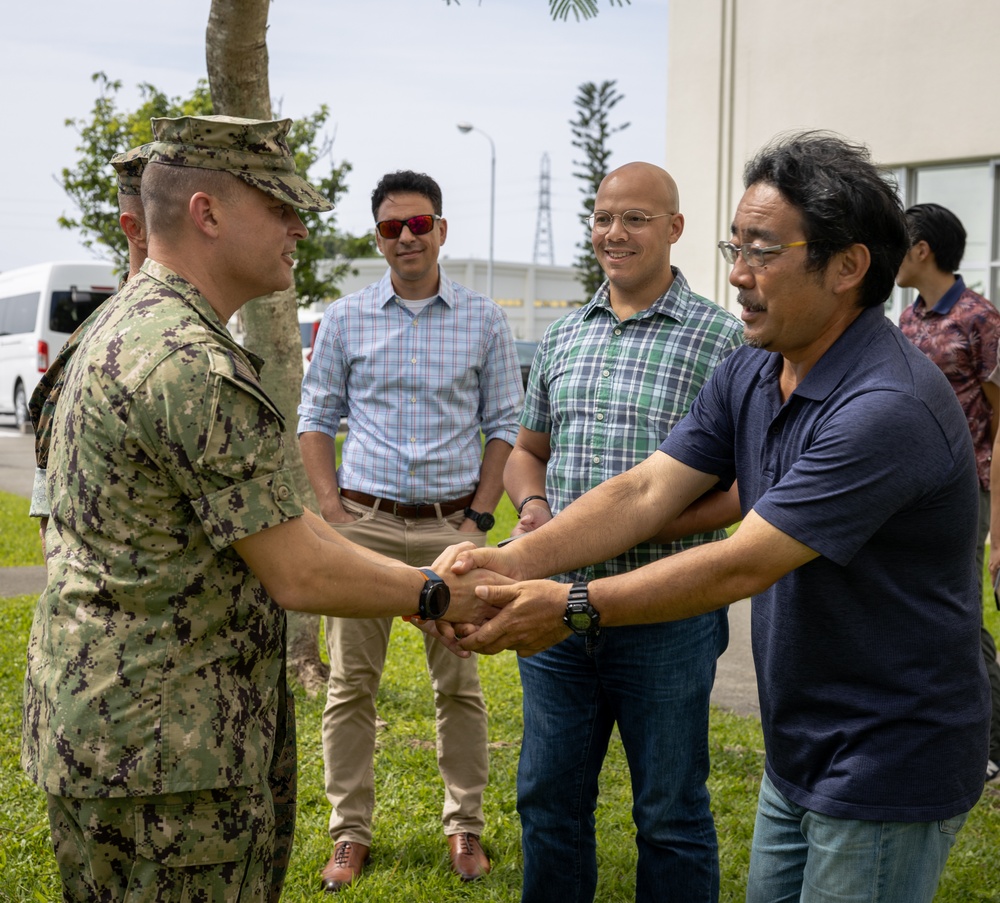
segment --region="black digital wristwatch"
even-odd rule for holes
[[[492,513],[482,513],[474,511],[471,507],[465,507],[464,514],[465,517],[474,521],[478,529],[483,532],[488,532],[495,524],[495,519]]]
[[[586,637],[596,637],[600,629],[600,613],[589,603],[588,584],[584,582],[575,583],[570,587],[568,600],[563,621],[576,635]]]

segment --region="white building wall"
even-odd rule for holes
[[[572,267],[566,267],[495,261],[493,267],[494,299],[507,313],[515,339],[540,339],[546,327],[562,316],[583,299],[583,290]],[[440,262],[449,278],[477,291],[487,293],[487,261],[478,259],[443,257]],[[346,295],[381,279],[387,267],[383,257],[355,259],[351,265],[357,273],[347,275],[338,287]]]
[[[891,167],[1000,158],[1000,117],[995,96],[997,42],[1000,38],[1000,2],[993,0],[750,0],[670,0],[668,56],[667,167],[678,182],[687,225],[676,258],[695,289],[731,306],[733,293],[715,244],[729,234],[729,221],[742,193],[741,173],[744,162],[779,132],[808,128],[830,129],[869,146],[877,163]]]

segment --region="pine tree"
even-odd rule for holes
[[[611,79],[598,85],[592,82],[583,83],[575,100],[578,117],[570,122],[574,139],[571,143],[583,152],[584,160],[574,160],[575,167],[574,176],[582,180],[581,192],[584,196],[584,220],[594,212],[596,194],[601,182],[607,174],[611,151],[608,145],[610,136],[627,128],[630,122],[611,127],[609,114],[624,96],[615,90],[616,82]],[[574,262],[585,293],[585,301],[590,299],[604,280],[604,274],[598,262],[592,246],[590,228],[585,226],[585,238],[576,246],[581,252]]]

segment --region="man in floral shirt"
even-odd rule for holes
[[[897,274],[897,285],[918,290],[917,300],[902,313],[899,325],[904,334],[946,374],[966,415],[973,440],[980,488],[976,574],[982,574],[985,541],[990,525],[990,464],[1000,409],[1000,388],[989,378],[997,362],[997,347],[1000,334],[1000,312],[990,301],[968,288],[956,272],[964,253],[967,232],[953,212],[935,203],[915,205],[906,211],[911,246]],[[1000,671],[993,637],[984,625],[981,629],[982,648],[991,684],[992,712],[987,780],[1000,775]]]

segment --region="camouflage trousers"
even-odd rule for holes
[[[267,788],[231,788],[147,797],[77,799],[48,795],[48,810],[53,847],[61,878],[65,903],[278,903],[291,855],[296,811],[296,746],[293,705],[290,698],[284,746],[272,765]]]
[[[294,699],[290,691],[286,694],[286,726],[281,750],[275,754],[268,776],[268,782],[272,795],[275,820],[275,836],[273,852],[273,865],[268,898],[268,903],[278,903],[282,890],[291,857],[297,810],[297,738]]]

